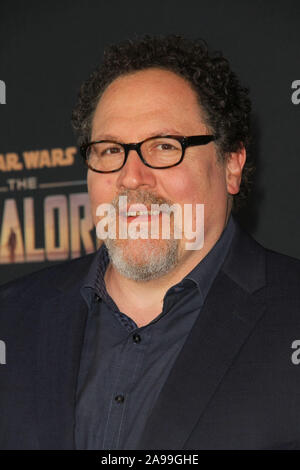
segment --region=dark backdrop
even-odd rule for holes
[[[245,85],[250,87],[253,106],[255,141],[253,148],[257,170],[254,189],[248,205],[239,215],[240,221],[258,241],[272,249],[300,258],[300,200],[299,196],[300,144],[299,134],[300,126],[300,4],[298,0],[274,1],[246,1],[202,0],[178,2],[166,0],[144,2],[132,1],[97,1],[15,2],[2,0],[0,8],[0,78],[5,84],[5,103],[0,106],[0,283],[41,268],[95,250],[95,240],[89,215],[85,181],[86,173],[76,149],[76,143],[70,124],[70,117],[80,84],[100,61],[104,47],[108,44],[139,34],[181,33],[190,37],[203,37],[212,49],[222,50]]]

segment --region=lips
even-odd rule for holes
[[[124,210],[120,211],[120,216],[126,218],[132,219],[137,217],[138,216],[147,218],[151,216],[157,216],[162,212],[158,210],[151,210],[151,207],[147,207],[146,205],[140,204],[132,204],[127,206],[127,211],[125,212]]]
[[[145,221],[151,221],[151,219],[156,218],[161,216],[161,212],[159,211],[149,211],[137,212],[136,214],[132,211],[130,211],[126,214],[119,213],[121,217],[129,221],[129,222],[136,219],[140,222]]]

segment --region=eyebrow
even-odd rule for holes
[[[185,135],[183,133],[178,131],[178,130],[167,128],[163,128],[158,131],[150,133],[150,134],[143,139],[141,140],[144,140],[152,137],[168,135],[176,135],[181,136]],[[124,139],[121,139],[121,137],[115,135],[115,136],[111,134],[101,134],[103,135],[99,135],[92,141],[109,140],[116,141],[122,143]]]

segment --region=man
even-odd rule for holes
[[[0,447],[6,449],[224,449],[296,448],[300,446],[300,381],[297,350],[300,320],[299,261],[263,248],[240,228],[231,213],[245,193],[252,168],[245,155],[249,144],[249,122],[250,104],[247,90],[241,86],[224,58],[215,54],[209,55],[204,43],[173,36],[154,38],[146,36],[140,40],[129,41],[110,47],[106,52],[103,63],[82,86],[73,118],[83,156],[88,167],[88,187],[95,226],[100,234],[103,220],[109,225],[100,207],[111,207],[117,229],[139,222],[139,229],[159,221],[159,237],[123,237],[119,234],[107,238],[96,253],[31,275],[2,287],[1,295],[0,331],[7,348],[5,365],[1,366],[1,400]],[[188,236],[184,230],[176,239],[175,226],[183,219],[170,210],[171,237],[162,237],[164,210],[150,212],[155,204],[193,209],[190,219],[196,235],[203,231],[203,241],[197,249],[187,249]],[[125,206],[118,205],[125,198]]]

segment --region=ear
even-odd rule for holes
[[[229,194],[237,194],[239,191],[241,181],[242,173],[243,168],[246,161],[246,151],[244,147],[236,152],[229,153],[226,160],[226,176],[227,190]]]

